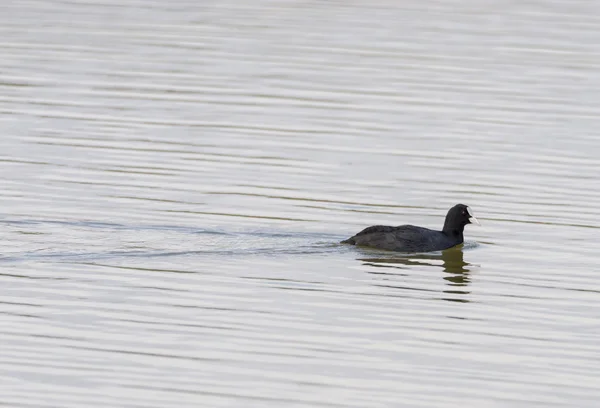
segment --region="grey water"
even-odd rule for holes
[[[600,227],[600,120],[600,4],[591,0],[530,2],[443,1],[299,2],[278,0],[189,2],[123,1],[34,1],[5,3],[0,18],[0,407],[596,407],[600,398],[600,292],[598,254]],[[431,254],[400,254],[338,244],[366,226],[412,224],[441,229],[446,210],[458,202],[470,205],[483,227],[467,226],[465,246]]]

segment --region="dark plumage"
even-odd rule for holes
[[[369,227],[348,239],[340,242],[360,246],[404,252],[426,252],[443,250],[464,243],[463,231],[466,225],[472,223],[480,225],[479,221],[474,217],[469,207],[462,204],[457,204],[448,211],[442,231],[437,231],[426,228],[410,225],[404,225],[395,227],[378,225]]]

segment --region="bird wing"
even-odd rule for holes
[[[431,233],[432,231],[426,228],[409,225],[404,225],[395,227],[378,225],[366,228],[347,241],[356,245],[373,247],[383,249],[408,252],[413,252],[430,246],[432,238]]]

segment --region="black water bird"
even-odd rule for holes
[[[411,225],[391,226],[376,225],[367,228],[355,235],[341,242],[354,245],[394,251],[415,253],[437,251],[448,249],[464,242],[463,232],[466,225],[471,224],[481,225],[467,205],[457,204],[448,211],[442,231],[437,231],[426,228]]]

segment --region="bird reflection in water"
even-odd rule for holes
[[[403,270],[407,270],[413,267],[426,266],[432,266],[442,268],[445,275],[443,278],[448,288],[442,291],[449,296],[443,296],[443,300],[458,302],[470,302],[467,298],[471,291],[466,290],[470,282],[470,276],[471,264],[464,261],[464,255],[462,246],[443,251],[441,253],[431,254],[400,255],[396,254],[387,257],[367,258],[359,258],[358,260],[363,261],[365,265],[381,268],[394,268]],[[391,275],[398,276],[408,276],[408,273],[368,271],[368,273],[376,275],[387,275],[391,279]]]

